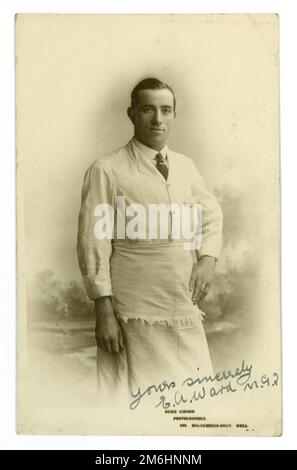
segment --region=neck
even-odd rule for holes
[[[141,143],[147,147],[148,147],[154,150],[159,151],[163,149],[166,144],[165,143],[157,144],[152,144],[145,142],[140,138],[136,135],[134,135],[135,139],[136,139]]]

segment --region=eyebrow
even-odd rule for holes
[[[161,108],[173,109],[174,108],[170,105],[161,105]],[[147,107],[155,107],[154,105],[150,104],[144,104],[140,107],[142,108]]]

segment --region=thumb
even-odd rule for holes
[[[121,328],[119,328],[118,334],[118,338],[120,350],[124,349],[124,341],[123,334]]]
[[[189,291],[191,292],[193,290],[195,283],[195,265],[194,267],[193,265],[192,270],[189,282]]]

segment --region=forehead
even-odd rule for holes
[[[172,93],[167,89],[154,89],[152,90],[139,90],[137,95],[137,99],[138,105],[142,105],[141,106],[145,105],[164,106],[169,106],[173,107],[174,103],[174,101]]]

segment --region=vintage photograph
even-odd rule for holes
[[[273,14],[110,14],[19,14],[15,21],[16,53],[17,242],[17,427],[20,434],[104,434],[280,436],[282,432],[281,387],[280,238],[279,179],[279,73],[278,16]]]

